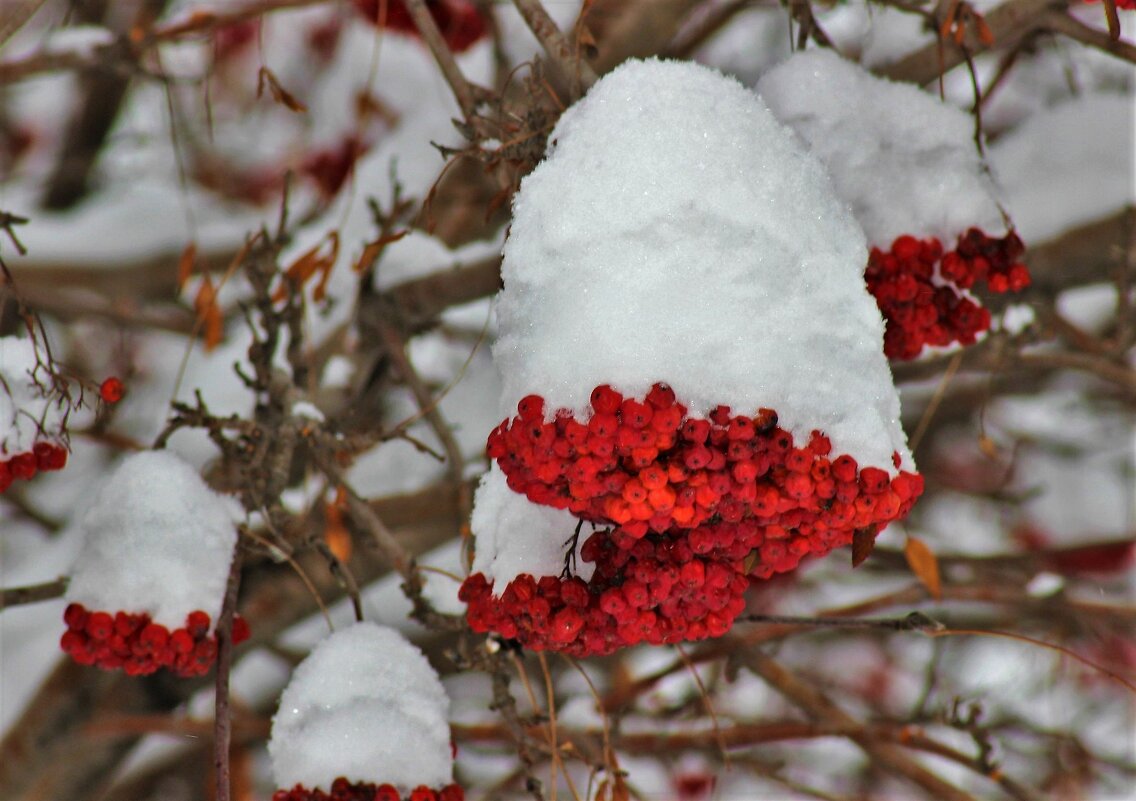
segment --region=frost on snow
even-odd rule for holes
[[[945,245],[973,226],[992,234],[1005,229],[989,178],[973,142],[974,123],[972,117],[915,87],[882,79],[825,49],[799,51],[759,80],[756,89],[777,118],[795,130],[825,165],[841,198],[850,204],[871,245],[886,247],[902,234],[939,238]]]
[[[90,609],[113,613],[118,610],[149,614],[155,623],[174,629],[184,625],[189,612],[204,611],[214,621],[218,620],[236,539],[235,520],[238,504],[210,490],[195,470],[178,457],[168,451],[149,451],[133,455],[124,460],[103,487],[82,522],[86,537],[68,585],[67,600]]]
[[[781,425],[804,443],[815,428],[830,437],[834,451],[891,470],[894,451],[907,469],[912,463],[899,422],[899,402],[881,346],[884,324],[862,281],[867,249],[862,232],[835,195],[822,167],[752,94],[735,81],[696,64],[652,60],[627,62],[597,83],[584,99],[566,111],[551,134],[548,156],[521,184],[502,267],[504,286],[497,305],[501,334],[493,352],[504,379],[503,408],[511,413],[523,396],[534,392],[544,396],[546,415],[564,407],[585,420],[591,389],[606,383],[628,396],[643,397],[656,382],[668,383],[692,414],[703,416],[721,403],[744,415],[766,406],[779,412]]]
[[[449,701],[434,670],[420,651],[394,631],[371,623],[359,623],[330,635],[298,666],[281,697],[268,746],[277,786],[287,788],[300,784],[310,789],[321,787],[327,790],[336,778],[343,777],[354,783],[390,783],[403,792],[420,785],[439,787],[451,782],[452,762],[448,716]]]
[[[500,467],[494,463],[482,479],[476,493],[470,527],[477,538],[477,549],[471,572],[483,574],[494,586],[494,593],[499,596],[518,575],[527,574],[538,577],[560,575],[565,563],[565,544],[572,536],[579,521],[567,511],[531,503],[526,497],[511,490]],[[586,582],[591,579],[596,565],[581,560],[578,550],[587,537],[585,533],[578,539],[574,574]]]

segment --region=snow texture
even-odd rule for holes
[[[46,370],[37,370],[37,353],[34,343],[29,339],[12,336],[0,338],[0,460],[30,451],[35,443],[42,440],[55,441],[60,431],[66,406],[62,399],[52,396],[49,391],[50,377]]]
[[[915,87],[884,80],[827,50],[800,51],[759,79],[756,88],[776,117],[793,128],[827,167],[840,197],[852,206],[852,210],[873,246],[889,247],[895,238],[905,233],[922,238],[935,236],[950,249],[958,235],[974,225],[993,236],[1006,230],[993,192],[994,188],[973,142],[974,122],[970,116]]]
[[[215,622],[219,615],[236,540],[235,522],[240,512],[235,501],[210,491],[197,472],[180,458],[166,451],[147,451],[126,458],[102,488],[82,523],[86,538],[71,576],[66,598],[92,610],[149,613],[154,621],[171,629],[184,627],[188,613],[202,609]]]
[[[991,148],[990,156],[1006,189],[1007,206],[1025,241],[1044,241],[1074,227],[1107,217],[1136,202],[1136,120],[1131,96],[1124,94],[1096,94],[1073,99],[1034,114],[1016,129],[1003,137]],[[1097,136],[1086,130],[1088,120]]]
[[[511,490],[501,469],[495,462],[481,480],[475,496],[471,524],[477,547],[471,572],[484,574],[487,580],[494,582],[494,593],[499,596],[514,578],[526,573],[535,577],[559,576],[564,568],[567,542],[572,536],[580,522],[567,511],[534,504],[524,496]],[[575,574],[585,581],[591,580],[595,564],[583,562],[579,557],[579,550],[592,531],[586,523],[577,542]]]
[[[548,156],[521,184],[502,267],[504,286],[497,305],[501,334],[493,352],[504,381],[503,410],[511,414],[522,396],[539,392],[549,414],[562,407],[586,418],[591,389],[606,382],[625,394],[642,397],[655,382],[667,382],[694,415],[704,415],[720,403],[746,415],[768,406],[801,443],[816,428],[830,436],[835,451],[890,471],[892,451],[898,451],[907,470],[912,463],[899,422],[899,402],[882,349],[883,321],[862,280],[867,250],[862,232],[835,196],[821,165],[773,117],[753,93],[715,71],[694,64],[653,60],[628,62],[598,82],[583,100],[565,112],[551,135]]]
[[[358,623],[330,635],[299,665],[281,696],[268,747],[278,788],[291,788],[297,784],[327,790],[335,778],[342,776],[353,782],[392,783],[404,793],[421,783],[436,788],[452,782],[452,756],[447,718],[449,702],[436,673],[421,652],[395,631],[372,623]]]

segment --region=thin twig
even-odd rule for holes
[[[452,91],[466,121],[472,124],[476,114],[477,100],[473,88],[459,68],[450,49],[425,4],[425,0],[403,0],[405,7],[416,25],[423,40],[428,46]]]
[[[66,591],[70,577],[62,576],[53,581],[18,587],[0,588],[0,611],[10,607],[41,602],[61,597]]]
[[[552,62],[556,66],[562,77],[569,84],[572,97],[578,97],[595,83],[598,77],[590,65],[583,58],[577,58],[567,40],[547,11],[539,0],[512,0],[518,11]]]
[[[216,801],[230,801],[231,793],[230,756],[231,730],[231,715],[229,699],[229,680],[232,661],[232,627],[241,575],[242,550],[238,543],[233,557],[220,616],[215,629],[215,635],[218,647],[216,670],[215,694],[214,744],[215,796]]]

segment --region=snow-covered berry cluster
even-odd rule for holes
[[[272,801],[464,801],[464,791],[459,784],[451,784],[438,791],[425,786],[418,786],[405,795],[401,794],[392,784],[352,783],[342,776],[333,781],[329,793],[319,789],[310,790],[299,784],[291,790],[277,790],[272,797]]]
[[[1028,269],[1020,260],[1025,250],[1020,239],[1013,231],[1000,238],[989,237],[976,227],[959,236],[955,249],[944,254],[942,245],[937,238],[922,240],[906,235],[898,237],[887,251],[872,247],[865,276],[868,289],[876,299],[887,326],[884,341],[884,352],[891,359],[908,360],[917,357],[925,346],[947,346],[956,342],[963,345],[973,344],[981,333],[989,329],[992,316],[968,291],[982,281],[991,292],[1019,291],[1030,284]]]
[[[872,247],[865,278],[886,322],[885,353],[894,360],[914,359],[928,346],[970,345],[991,326],[991,315],[968,290],[983,282],[991,292],[1019,291],[1030,284],[1021,238],[1006,226],[987,167],[974,144],[972,119],[964,112],[912,86],[889,82],[825,49],[799,52],[761,78],[756,88],[777,117],[796,131],[825,163],[840,196],[850,204]]]
[[[61,638],[61,648],[79,664],[94,665],[107,670],[121,669],[129,675],[147,675],[164,668],[182,677],[198,676],[208,672],[217,655],[217,641],[211,630],[210,615],[200,610],[189,613],[184,626],[171,630],[153,621],[148,614],[132,614],[121,612],[90,611],[78,603],[70,603],[64,612],[64,620],[68,628]],[[243,618],[234,617],[231,640],[236,644],[248,639],[249,629]]]
[[[486,35],[488,29],[483,14],[471,0],[426,0],[426,6],[450,49],[458,53],[465,51]],[[418,28],[402,0],[354,0],[354,4],[360,13],[373,24],[380,24],[387,29],[415,36],[419,35]]]
[[[447,717],[449,702],[437,674],[421,652],[394,630],[369,623],[357,623],[333,633],[317,645],[294,672],[281,696],[268,746],[277,788],[273,801],[464,801],[463,789],[452,782],[453,754]]]
[[[236,503],[211,491],[192,467],[168,451],[151,451],[128,456],[106,482],[84,518],[85,541],[71,572],[64,618],[68,630],[61,637],[61,648],[80,664],[123,670],[131,675],[145,675],[164,667],[182,677],[207,673],[216,658],[217,640],[211,624],[218,618],[236,542],[235,518],[239,513]],[[240,642],[249,636],[247,623],[237,615],[233,620],[232,641]]]
[[[68,450],[61,445],[50,441],[39,441],[34,444],[30,451],[12,454],[0,454],[0,492],[6,491],[16,479],[31,480],[40,472],[61,470],[67,464]]]
[[[504,254],[494,357],[504,382],[502,405],[509,416],[489,435],[488,452],[495,463],[478,488],[471,525],[477,539],[472,569],[461,590],[471,627],[537,647],[584,656],[639,643],[667,643],[723,635],[742,610],[749,581],[794,569],[803,558],[871,537],[908,511],[923,489],[898,421],[898,399],[882,349],[884,326],[862,277],[868,243],[818,163],[750,92],[716,72],[691,64],[631,61],[606,76],[561,117],[550,138],[549,156],[522,182]],[[580,530],[587,524],[593,530],[579,548]]]

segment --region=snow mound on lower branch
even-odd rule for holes
[[[392,784],[404,792],[418,786],[440,787],[451,783],[452,756],[447,718],[449,702],[437,676],[422,653],[393,630],[369,623],[359,623],[334,633],[318,645],[297,668],[282,695],[268,746],[277,787],[330,788],[335,778],[344,777],[354,783]]]
[[[915,87],[885,80],[825,49],[799,51],[760,79],[755,88],[777,118],[795,130],[827,167],[839,195],[849,202],[871,245],[886,246],[903,234],[937,238],[946,244],[973,226],[990,233],[1005,231],[1003,220],[993,193],[993,184],[974,145],[974,118]]]
[[[204,611],[215,622],[219,617],[236,539],[235,522],[241,514],[237,502],[213,492],[191,466],[169,451],[149,451],[126,457],[104,485],[82,522],[86,537],[68,586],[67,600],[97,611],[148,613],[154,622],[173,630],[184,625],[189,612]]]
[[[568,511],[535,504],[509,488],[502,469],[494,461],[489,472],[483,476],[476,492],[470,527],[476,535],[476,551],[471,573],[483,573],[494,585],[494,594],[499,596],[510,582],[523,573],[535,576],[559,575],[564,565],[568,543],[580,521]],[[586,582],[591,579],[596,565],[580,560],[579,549],[592,531],[590,527],[581,532],[576,544],[575,575]]]
[[[584,99],[565,112],[551,135],[548,157],[521,184],[503,263],[504,288],[497,303],[501,334],[493,352],[505,383],[501,407],[510,414],[523,395],[540,393],[548,414],[564,408],[586,420],[591,389],[605,383],[628,396],[643,397],[656,382],[666,382],[693,414],[704,415],[722,403],[748,415],[763,407],[777,409],[783,427],[805,442],[813,430],[825,432],[838,452],[851,454],[863,464],[890,465],[895,451],[910,468],[910,455],[898,421],[899,403],[882,349],[883,323],[862,279],[868,250],[862,232],[836,196],[819,162],[771,115],[758,98],[735,81],[700,65],[655,60],[627,62],[597,83]]]

